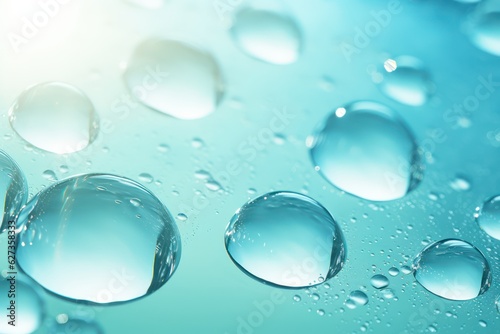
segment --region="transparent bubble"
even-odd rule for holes
[[[350,293],[346,302],[345,303],[346,306],[352,309],[356,308],[356,307],[365,305],[367,304],[369,300],[367,295],[363,292],[359,290],[355,290]]]
[[[0,333],[18,333],[22,334],[31,333],[37,330],[41,325],[44,317],[45,307],[41,298],[35,287],[31,286],[28,280],[20,279],[17,275],[13,281],[12,276],[10,274],[5,278],[0,279],[0,307],[2,311],[2,321],[0,321]],[[13,299],[15,309],[12,313],[9,308]],[[14,321],[15,326],[11,326],[7,321]],[[9,291],[14,291],[15,295],[13,297]],[[14,312],[14,318],[8,317]]]
[[[318,284],[333,277],[340,271],[344,264],[346,253],[345,242],[340,228],[326,209],[313,199],[301,194],[290,192],[273,192],[259,197],[250,201],[241,207],[232,218],[226,230],[225,237],[225,243],[227,251],[234,263],[243,271],[251,277],[263,283],[284,287],[298,288]]]
[[[112,175],[100,174],[89,174],[69,178],[52,185],[34,196],[23,209],[18,219],[24,230],[18,235],[17,260],[22,270],[42,286],[57,295],[74,300],[82,300],[101,304],[127,301],[151,294],[162,286],[173,274],[179,263],[181,245],[178,230],[171,215],[162,203],[148,190],[132,180]]]
[[[416,279],[425,289],[438,296],[446,299],[455,300],[467,300],[475,298],[487,291],[491,284],[491,276],[490,267],[484,255],[475,247],[467,242],[456,239],[446,239],[431,244],[422,250],[414,259],[414,275]]]
[[[483,230],[490,236],[495,239],[500,240],[500,195],[497,195],[490,198],[483,203],[481,207],[476,209],[476,221],[482,230]]]
[[[421,171],[420,158],[414,136],[402,120],[391,110],[386,106],[373,102],[363,101],[347,105],[341,118],[334,112],[323,122],[309,139],[307,143],[310,148],[310,154],[316,170],[331,183],[342,190],[365,199],[377,201],[386,201],[401,198],[417,186],[421,178]]]
[[[146,40],[135,49],[124,75],[126,84],[134,96],[145,105],[158,111],[180,119],[190,120],[204,117],[215,111],[222,97],[223,81],[219,66],[214,58],[208,53],[182,42],[171,40]]]
[[[421,61],[411,56],[402,56],[395,59],[388,59],[384,64],[385,72],[382,79],[379,84],[379,87],[384,94],[398,102],[412,106],[420,106],[426,103],[432,92],[433,88],[430,76],[424,67]]]
[[[301,31],[293,19],[282,13],[275,11],[263,9],[245,7],[238,11],[235,16],[234,23],[231,29],[231,36],[236,45],[244,52],[252,57],[269,63],[282,65],[296,62],[300,56],[302,45]]]
[[[0,233],[5,232],[9,227],[9,221],[14,222],[23,205],[26,203],[28,196],[28,187],[26,179],[23,173],[15,161],[8,155],[0,149],[0,200],[3,205],[2,216],[0,222]]]
[[[98,135],[98,120],[93,104],[85,94],[77,88],[68,84],[59,82],[49,82],[32,86],[21,93],[9,110],[9,119],[12,127],[16,133],[30,144],[43,150],[59,154],[70,153],[82,150],[91,144]]]

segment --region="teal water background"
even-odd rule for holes
[[[500,58],[476,48],[465,32],[468,20],[477,5],[451,1],[400,1],[401,11],[391,15],[390,21],[349,59],[342,51],[342,42],[354,45],[357,31],[376,21],[371,11],[387,10],[390,1],[289,1],[282,7],[295,18],[302,32],[303,48],[297,63],[278,66],[252,59],[235,46],[228,31],[226,14],[221,17],[211,1],[166,1],[162,8],[153,10],[130,5],[122,1],[72,1],[63,6],[52,22],[15,54],[6,37],[0,40],[0,147],[16,160],[26,175],[32,196],[53,182],[42,176],[49,169],[60,179],[80,173],[101,172],[121,175],[142,182],[138,175],[149,172],[155,181],[145,184],[167,207],[174,217],[183,212],[188,220],[177,219],[183,247],[179,268],[168,282],[151,296],[126,304],[108,307],[84,307],[45,294],[47,317],[84,311],[101,324],[106,333],[413,333],[437,331],[441,333],[497,333],[500,329],[500,314],[494,302],[500,294],[499,241],[488,237],[474,222],[474,209],[488,198],[500,192],[500,87],[493,87],[491,94],[463,116],[453,111],[454,104],[461,104],[490,78],[500,82]],[[338,275],[314,291],[280,289],[261,284],[247,276],[230,261],[224,246],[224,231],[235,210],[251,198],[278,189],[306,193],[326,207],[342,228],[347,247],[347,263]],[[305,141],[320,122],[334,110],[356,100],[372,100],[388,105],[405,120],[426,152],[424,178],[417,188],[399,200],[375,203],[346,194],[331,185],[314,170]],[[123,65],[140,42],[150,37],[179,39],[199,46],[211,53],[219,63],[225,82],[224,99],[213,114],[197,120],[179,120],[141,106],[129,108],[119,102],[127,91],[123,78]],[[7,112],[14,99],[29,85],[56,80],[75,84],[89,96],[100,116],[101,128],[96,140],[85,150],[65,156],[41,151],[27,144],[10,128]],[[447,238],[459,238],[471,243],[484,253],[492,269],[492,285],[486,293],[470,301],[450,301],[434,296],[419,285],[411,274],[388,275],[389,268],[409,265],[427,243]],[[382,72],[384,60],[402,55],[417,57],[425,64],[434,84],[434,95],[422,106],[408,106],[387,98],[373,81],[373,69]],[[374,274],[386,274],[395,298],[389,298],[369,284]],[[351,291],[364,290],[370,302],[352,310],[344,305]],[[194,173],[206,169],[226,192],[213,192]],[[470,189],[458,192],[449,185],[458,175],[469,181]],[[6,1],[1,7],[2,34],[10,30]],[[281,124],[278,139],[268,135],[276,122]],[[6,256],[0,256],[0,269],[6,268]],[[0,250],[6,245],[5,235],[0,235]],[[37,333],[50,333],[44,326]],[[310,294],[316,293],[321,297],[317,301]],[[168,150],[157,148],[166,143]]]

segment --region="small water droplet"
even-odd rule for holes
[[[140,174],[139,175],[139,179],[141,182],[148,183],[152,183],[154,179],[152,175],[148,173],[142,173]]]
[[[494,7],[490,10],[487,6],[482,7],[478,7],[468,23],[468,29],[469,35],[472,41],[478,48],[495,56],[500,56],[500,7]]]
[[[458,175],[450,182],[450,186],[453,190],[458,191],[467,191],[470,189],[471,185],[467,178],[463,176]]]
[[[391,267],[388,271],[389,275],[393,276],[393,277],[398,275],[399,273],[399,269],[395,267]]]

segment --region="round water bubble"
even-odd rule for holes
[[[174,40],[159,40],[152,39],[143,42],[135,49],[124,75],[126,84],[134,96],[145,105],[158,111],[180,119],[190,120],[204,117],[212,113],[220,102],[222,96],[223,82],[221,73],[218,64],[211,55],[190,45]]]
[[[389,59],[385,61],[384,66],[385,72],[382,79],[379,84],[381,91],[390,98],[398,102],[412,106],[420,106],[426,103],[432,92],[432,83],[429,74],[425,69],[421,61],[411,56],[402,56],[394,59]]]
[[[102,174],[87,174],[66,179],[50,186],[33,197],[23,209],[18,219],[23,226],[18,238],[17,257],[18,263],[22,270],[49,291],[66,298],[104,304],[127,301],[151,294],[162,286],[173,274],[178,265],[181,247],[179,234],[173,218],[163,204],[148,190],[132,180],[112,175]]]
[[[32,86],[20,94],[9,110],[9,119],[12,127],[18,135],[32,145],[43,150],[59,154],[70,153],[82,150],[92,143],[98,134],[98,120],[93,104],[85,94],[74,86],[60,82],[49,82]]]
[[[6,278],[0,278],[0,307],[2,311],[2,319],[0,322],[0,333],[18,333],[23,334],[35,332],[41,326],[44,316],[44,304],[36,289],[29,284],[27,280],[20,280],[18,275],[14,278],[8,274]],[[11,301],[15,301],[14,310],[12,310]],[[14,291],[15,296],[11,293],[8,291]],[[14,322],[9,324],[10,320]],[[9,317],[12,313],[13,317]]]
[[[491,284],[491,277],[490,266],[482,253],[475,247],[467,242],[456,239],[446,239],[431,244],[421,251],[414,260],[414,275],[416,279],[425,289],[438,296],[446,299],[455,300],[467,300],[475,298],[487,291]]]
[[[53,322],[50,326],[50,334],[66,334],[70,333],[87,334],[102,334],[104,333],[100,325],[95,322],[82,319],[69,319],[63,323]]]
[[[372,277],[370,281],[370,282],[373,287],[377,289],[381,289],[385,288],[389,285],[389,281],[387,277],[383,275],[379,274],[377,274],[373,276]]]
[[[2,216],[0,222],[0,233],[5,232],[9,227],[9,222],[15,221],[17,215],[20,211],[21,207],[26,203],[28,195],[28,188],[26,178],[17,164],[8,154],[1,150],[0,151],[0,202],[3,203],[3,207]],[[11,222],[10,226],[14,226]]]
[[[265,62],[282,65],[296,62],[301,52],[302,42],[301,31],[293,19],[278,11],[262,8],[244,7],[236,13],[233,25],[230,32],[234,42],[243,52],[252,57]]]
[[[421,172],[420,157],[414,136],[404,122],[390,108],[375,102],[363,101],[350,104],[343,108],[339,108],[326,119],[308,139],[307,144],[310,148],[310,155],[316,170],[327,180],[335,186],[349,193],[362,198],[375,201],[386,201],[401,198],[417,186],[421,178]]]
[[[340,228],[326,209],[313,199],[301,194],[290,192],[271,192],[250,201],[237,210],[226,229],[225,238],[225,243],[227,251],[234,263],[243,271],[251,277],[263,283],[282,287],[299,288],[319,284],[335,276],[344,265],[346,253],[346,245]]]
[[[500,195],[497,195],[490,198],[483,203],[481,207],[476,209],[476,215],[475,213],[476,221],[481,229],[485,231],[488,235],[495,239],[500,240]]]
[[[483,6],[478,7],[468,23],[467,27],[471,41],[480,49],[495,56],[500,56],[500,4],[493,1],[489,1]]]

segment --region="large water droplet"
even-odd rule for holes
[[[297,61],[301,51],[302,38],[301,33],[299,28],[293,19],[274,11],[255,8],[243,8],[236,13],[234,24],[231,29],[231,36],[238,47],[250,56],[263,61],[274,64],[289,64]]]
[[[283,287],[299,288],[318,284],[335,276],[341,269],[344,263],[346,254],[346,248],[343,236],[340,228],[326,209],[313,199],[301,194],[290,192],[272,192],[250,201],[241,207],[232,218],[226,230],[225,237],[225,243],[227,251],[234,263],[247,274],[261,282]]]
[[[75,87],[65,83],[57,82],[50,82],[33,86],[21,93],[9,110],[9,119],[12,127],[18,135],[35,147],[51,152],[61,154],[79,151],[90,145],[97,135],[98,131],[98,124],[97,117],[92,103],[84,93]]]
[[[430,77],[420,60],[410,56],[402,56],[395,59],[389,59],[384,64],[385,72],[379,86],[382,92],[394,100],[401,103],[413,106],[419,106],[424,104],[428,99],[431,94],[432,88]]]
[[[174,117],[182,119],[196,119],[204,117],[212,113],[216,108],[222,96],[222,76],[218,65],[211,55],[182,42],[171,40],[147,40],[138,46],[134,52],[124,75],[127,86],[134,96],[146,106]]]
[[[179,262],[181,245],[178,230],[171,215],[162,203],[148,190],[132,180],[112,175],[100,174],[89,174],[69,178],[47,188],[31,199],[23,209],[18,220],[25,224],[22,233],[18,236],[17,259],[22,270],[45,288],[60,296],[75,300],[82,300],[98,303],[112,303],[132,300],[149,294],[160,288],[173,274]]]
[[[476,209],[476,221],[480,227],[482,229],[490,236],[495,239],[500,240],[500,195],[497,195],[490,198],[483,203],[481,207]]]
[[[380,289],[385,288],[389,285],[389,281],[387,277],[383,275],[379,274],[375,274],[377,275],[372,276],[371,281],[370,279],[371,285],[375,288]]]
[[[386,106],[373,102],[363,101],[347,105],[342,113],[332,113],[318,128],[312,137],[308,139],[312,161],[321,175],[338,188],[364,199],[379,201],[393,200],[404,196],[418,185],[421,178],[421,172],[420,159],[414,137],[403,121],[391,110]]]
[[[0,282],[0,307],[2,311],[2,319],[0,322],[0,333],[18,333],[22,334],[31,333],[37,330],[42,323],[44,315],[44,304],[36,290],[17,276],[15,280],[9,281],[12,276],[8,275],[6,279],[1,277]],[[8,321],[12,320],[5,316],[10,314],[9,309],[11,300],[15,301],[15,309],[14,313],[15,317],[15,326],[8,325]],[[8,297],[10,291],[15,291],[15,297]]]
[[[9,221],[14,221],[22,206],[26,203],[28,195],[28,189],[27,182],[24,175],[18,166],[11,157],[1,150],[0,151],[0,203],[3,203],[2,214],[0,222],[0,233],[5,232],[9,227]]]
[[[500,56],[500,7],[497,3],[495,8],[490,9],[482,8],[478,9],[475,15],[473,15],[469,24],[469,34],[473,43],[480,49],[496,56]],[[493,7],[495,4],[492,0],[490,3]]]
[[[414,275],[416,279],[425,289],[438,296],[452,300],[467,300],[475,298],[485,292],[491,284],[491,277],[490,266],[482,253],[472,245],[464,241],[456,239],[445,239],[429,245],[418,254],[414,260]]]

